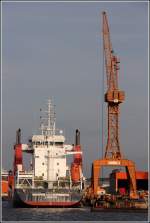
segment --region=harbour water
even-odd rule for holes
[[[2,220],[5,221],[57,221],[65,221],[63,222],[70,221],[121,221],[137,221],[135,222],[143,221],[148,222],[148,214],[146,213],[139,213],[129,212],[131,213],[115,212],[91,212],[90,208],[89,207],[77,208],[29,208],[13,208],[11,204],[7,201],[3,201],[2,204]]]

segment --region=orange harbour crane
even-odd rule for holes
[[[125,93],[119,89],[118,84],[119,61],[116,55],[114,55],[110,37],[110,33],[109,28],[106,12],[102,12],[103,22],[103,27],[102,31],[103,35],[103,46],[105,65],[107,88],[105,95],[105,101],[107,104],[107,110],[108,114],[107,119],[108,119],[107,128],[107,142],[104,157],[100,159],[94,161],[92,167],[92,175],[91,190],[95,198],[97,196],[101,188],[99,184],[100,172],[102,166],[110,166],[112,167],[117,166],[121,166],[125,167],[127,173],[129,185],[129,194],[131,198],[137,198],[136,187],[135,162],[124,158],[121,152],[120,144],[119,139],[119,117],[120,113],[119,111],[120,105],[125,99]]]

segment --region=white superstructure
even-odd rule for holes
[[[78,152],[73,152],[73,146],[71,145],[65,145],[65,137],[61,134],[64,132],[56,130],[55,125],[55,120],[56,122],[54,107],[51,102],[51,100],[48,100],[47,111],[44,113],[46,113],[46,117],[42,117],[42,121],[40,131],[41,129],[41,134],[39,135],[33,135],[30,141],[30,145],[27,147],[24,146],[24,150],[32,151],[33,155],[33,159],[32,164],[34,172],[34,177],[36,178],[37,177],[42,179],[50,183],[51,182],[57,181],[61,178],[65,178],[67,175],[67,171],[69,171],[69,167],[67,166],[66,159],[66,155],[71,154],[77,153]]]

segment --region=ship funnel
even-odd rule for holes
[[[22,171],[23,169],[23,160],[22,151],[21,136],[21,129],[19,128],[16,132],[16,144],[14,146],[14,176],[16,173],[16,171]]]
[[[77,128],[76,130],[75,143],[75,145],[80,145],[80,132]]]
[[[19,128],[16,132],[16,145],[21,144],[21,129]]]

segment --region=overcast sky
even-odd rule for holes
[[[40,108],[44,107],[47,99],[51,96],[56,106],[56,124],[57,128],[63,129],[66,137],[67,143],[74,143],[75,128],[79,128],[81,132],[81,140],[82,148],[84,153],[83,158],[84,172],[86,176],[90,176],[91,166],[92,161],[102,156],[102,145],[101,141],[102,123],[102,78],[103,74],[102,39],[102,12],[104,9],[107,13],[109,21],[113,48],[121,60],[119,78],[120,88],[126,92],[126,100],[121,106],[120,118],[121,142],[121,149],[126,158],[134,160],[138,170],[147,170],[148,145],[147,141],[148,133],[147,123],[148,97],[148,16],[147,3],[122,3],[99,2],[95,3],[46,3],[38,2],[33,3],[27,2],[9,3],[4,2],[2,9],[2,63],[3,67],[2,78],[2,90],[3,132],[2,153],[3,168],[8,169],[12,167],[13,157],[13,144],[15,140],[16,129],[20,127],[22,130],[22,142],[27,143],[28,137],[37,132],[40,125]],[[105,137],[107,132],[105,129]]]

